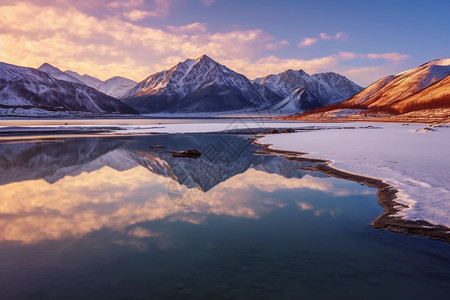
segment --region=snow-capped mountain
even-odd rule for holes
[[[258,78],[255,81],[269,88],[284,99],[300,89],[304,89],[320,103],[319,107],[343,101],[351,97],[362,90],[363,88],[341,75],[332,72],[309,75],[302,70],[288,70],[281,73],[269,75],[263,78]],[[300,100],[293,95],[289,98],[298,100]]]
[[[67,70],[63,72],[75,78],[86,85],[91,87],[95,87],[97,85],[102,83],[103,81],[95,77],[91,76],[87,74],[81,75],[79,73],[69,70]]]
[[[145,113],[165,112],[169,113],[182,112],[186,113],[193,112],[212,112],[242,110],[254,110],[270,106],[278,102],[282,98],[265,87],[252,82],[242,75],[214,61],[205,54],[196,59],[189,59],[179,63],[168,70],[152,74],[121,97],[125,103],[129,104],[140,112]]]
[[[4,63],[0,63],[0,103],[3,108],[40,109],[47,111],[49,115],[56,111],[64,111],[96,113],[110,113],[137,114],[135,110],[120,101],[83,84],[70,81],[61,80],[54,77],[48,73],[36,69],[16,66]],[[58,70],[50,70],[59,76]],[[45,69],[49,70],[49,66],[44,65]]]
[[[92,87],[99,91],[116,98],[120,98],[129,90],[137,84],[138,83],[134,81],[123,77],[117,76],[116,76],[99,83]]]
[[[76,72],[68,70],[63,72],[77,79],[82,82],[86,85],[91,87],[103,93],[115,98],[120,98],[129,90],[137,84],[137,82],[124,77],[119,76],[115,76],[107,80],[103,81],[95,77],[91,76],[87,74],[81,75]]]
[[[44,63],[37,69],[48,74],[57,79],[75,83],[82,84],[83,84],[83,82],[69,74],[67,74],[59,69],[47,63]]]
[[[140,83],[121,77],[114,77],[105,81],[88,75],[81,75],[70,70],[63,72],[56,68],[47,64],[43,65],[42,69],[55,77],[63,79],[67,76],[73,82],[81,82],[103,93],[122,100],[142,113],[183,113],[239,111],[255,111],[266,109],[281,114],[287,114],[296,113],[345,100],[363,89],[343,76],[333,73],[324,73],[314,74],[310,76],[302,70],[297,71],[289,70],[276,75],[269,75],[263,78],[251,81],[244,76],[216,62],[205,54],[196,59],[187,59],[169,69],[152,74]]]
[[[281,101],[273,106],[272,109],[281,114],[293,114],[317,108],[323,106],[314,95],[305,88],[299,88],[292,93]]]
[[[383,78],[368,87],[358,94],[343,103],[347,106],[356,105],[362,105],[368,107],[388,107],[392,106],[401,107],[401,102],[405,100],[430,86],[435,84],[450,75],[450,59],[440,59],[428,62],[416,68]]]

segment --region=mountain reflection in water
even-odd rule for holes
[[[257,218],[280,204],[274,199],[258,199],[249,192],[250,186],[261,192],[270,193],[280,189],[308,188],[334,194],[350,194],[346,189],[334,187],[329,181],[319,179],[325,176],[319,173],[308,173],[301,168],[313,165],[309,162],[291,161],[281,157],[266,155],[255,155],[255,151],[262,149],[243,137],[232,135],[161,135],[118,138],[79,138],[21,143],[0,143],[0,189],[3,201],[0,205],[0,214],[9,216],[0,220],[0,240],[20,241],[26,243],[32,243],[42,240],[82,235],[105,227],[118,230],[139,222],[169,217],[197,223],[207,214],[223,214],[236,217]],[[201,149],[202,155],[197,159],[173,157],[171,151],[180,151],[187,149]],[[149,148],[155,145],[163,145],[165,148]]]

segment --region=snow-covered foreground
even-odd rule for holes
[[[408,220],[424,220],[436,225],[442,225],[450,227],[450,162],[448,149],[450,149],[450,126],[440,126],[424,131],[415,131],[425,127],[420,124],[409,125],[378,123],[374,129],[323,130],[271,135],[260,139],[260,143],[271,144],[271,148],[294,151],[309,152],[305,157],[327,159],[332,161],[332,166],[341,170],[352,173],[381,179],[399,190],[396,202],[408,205],[409,208],[404,208],[397,214]]]

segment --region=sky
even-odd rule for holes
[[[104,80],[114,76],[123,76],[140,82],[152,73],[167,69],[186,58],[195,58],[205,54],[222,64],[252,79],[290,69],[304,69],[308,74],[332,71],[346,76],[359,85],[366,86],[385,76],[413,68],[434,59],[450,57],[450,0],[376,0],[308,0],[284,1],[252,0],[53,0],[0,0],[0,62],[36,68],[46,61],[64,71],[69,69],[82,74],[88,74]]]

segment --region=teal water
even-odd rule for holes
[[[450,291],[450,249],[448,243],[376,230],[368,225],[383,212],[377,203],[376,190],[354,183],[303,170],[312,163],[292,161],[279,157],[258,154],[259,148],[242,136],[211,134],[81,138],[0,142],[0,299],[349,299],[447,299]],[[197,148],[203,154],[199,159],[173,157],[171,151],[180,151]],[[165,148],[148,148],[157,144]]]

